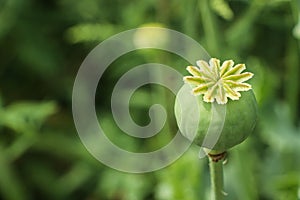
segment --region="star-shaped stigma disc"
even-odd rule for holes
[[[198,67],[194,66],[188,66],[187,71],[193,76],[185,76],[184,81],[194,86],[192,93],[196,96],[203,94],[203,100],[206,102],[214,102],[215,100],[219,104],[226,104],[228,101],[228,97],[232,100],[238,100],[241,96],[240,91],[247,91],[252,88],[250,84],[244,82],[252,78],[254,73],[246,72],[242,73],[246,68],[245,64],[240,64],[234,65],[234,62],[231,60],[226,60],[220,66],[220,60],[215,58],[211,58],[208,64],[206,61],[200,60],[196,63]]]

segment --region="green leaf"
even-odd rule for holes
[[[39,129],[40,127],[46,119],[47,117],[53,114],[57,111],[57,107],[55,103],[51,101],[47,102],[18,102],[10,105],[1,110],[1,115],[0,124],[20,133],[30,133]]]

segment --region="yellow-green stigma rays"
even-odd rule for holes
[[[196,62],[198,67],[194,66],[188,66],[187,71],[193,76],[185,76],[184,81],[194,86],[192,93],[196,96],[204,94],[203,99],[206,102],[214,102],[215,100],[219,104],[226,104],[229,98],[233,100],[238,100],[241,96],[240,91],[247,91],[253,88],[249,84],[244,82],[252,78],[254,74],[249,72],[240,73],[246,69],[245,64],[240,64],[234,65],[234,62],[231,60],[226,60],[220,66],[220,60],[215,58],[211,58],[208,64],[206,61],[200,60]]]

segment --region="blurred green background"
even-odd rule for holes
[[[87,54],[100,42],[119,32],[151,23],[179,31],[192,37],[205,47],[209,54],[222,60],[231,59],[247,65],[248,70],[255,73],[252,83],[259,105],[259,122],[254,132],[245,142],[229,151],[228,162],[225,166],[225,190],[230,200],[293,200],[300,199],[300,87],[300,1],[292,0],[144,0],[86,0],[82,1],[66,0],[0,0],[0,7],[0,193],[0,199],[9,200],[44,199],[129,200],[190,200],[209,199],[209,177],[206,159],[199,160],[197,155],[199,149],[193,146],[178,160],[170,166],[155,172],[144,174],[131,174],[118,172],[105,166],[96,160],[89,154],[80,141],[74,126],[71,111],[71,99],[73,82],[80,65]],[[125,54],[110,66],[100,84],[106,87],[105,91],[98,90],[96,100],[97,110],[101,115],[101,123],[111,140],[122,148],[137,152],[146,152],[160,148],[170,140],[177,130],[173,114],[173,101],[175,97],[167,89],[158,86],[142,87],[133,95],[130,106],[132,118],[140,125],[149,123],[148,110],[153,103],[160,103],[165,106],[169,114],[168,122],[159,135],[148,140],[134,139],[121,132],[114,122],[110,109],[110,97],[113,86],[121,75],[134,66],[148,62],[159,62],[173,67],[184,74],[187,63],[177,56],[158,50],[141,50]]]

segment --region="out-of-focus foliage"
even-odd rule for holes
[[[208,188],[209,184],[207,159],[198,160],[198,148],[192,147],[177,161],[168,167],[152,173],[136,175],[118,172],[103,165],[94,159],[85,149],[78,137],[72,120],[71,107],[71,95],[74,78],[81,63],[88,52],[100,42],[112,35],[125,30],[153,23],[185,33],[195,39],[207,49],[210,55],[222,59],[232,59],[240,63],[246,63],[248,69],[255,74],[252,83],[259,105],[260,119],[255,131],[244,143],[229,151],[228,162],[225,166],[225,190],[228,194],[227,199],[260,200],[291,200],[300,199],[300,80],[300,43],[299,39],[300,3],[296,0],[190,0],[186,1],[172,0],[133,0],[129,1],[113,0],[109,1],[87,0],[82,1],[66,0],[0,0],[0,195],[0,199],[14,200],[33,199],[89,199],[134,200],[150,199],[165,200],[186,200],[209,199]],[[169,114],[168,122],[159,135],[148,140],[138,140],[125,135],[114,123],[109,107],[111,92],[114,84],[120,76],[134,66],[147,62],[159,62],[173,67],[184,74],[187,63],[177,56],[157,50],[144,50],[126,54],[112,64],[99,84],[106,88],[97,91],[96,104],[100,120],[110,139],[122,148],[132,151],[145,152],[157,149],[168,143],[177,130],[173,114],[173,105],[174,95],[160,86],[141,87],[132,97],[130,109],[134,120],[143,126],[149,122],[148,109],[154,103],[159,103],[165,106]]]

